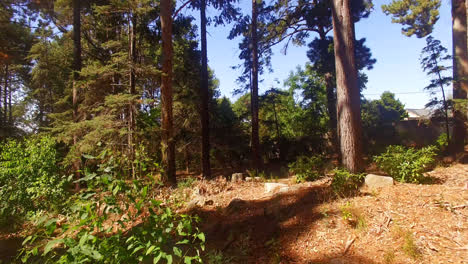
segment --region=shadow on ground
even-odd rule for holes
[[[207,235],[207,254],[205,258],[214,258],[213,254],[224,261],[214,263],[328,263],[338,256],[319,256],[315,259],[305,260],[293,255],[288,251],[295,246],[299,237],[308,233],[315,222],[323,218],[323,214],[317,211],[317,206],[325,202],[329,202],[336,199],[328,183],[324,185],[304,188],[294,192],[277,194],[268,198],[257,200],[246,200],[234,199],[227,207],[210,210],[205,208],[196,209],[190,212],[202,217],[203,221],[202,231]],[[346,257],[346,262],[335,262],[338,263],[373,263],[363,257],[351,255]]]

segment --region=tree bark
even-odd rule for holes
[[[337,85],[337,109],[338,131],[342,161],[342,165],[352,173],[360,172],[363,168],[362,151],[362,130],[360,110],[360,93],[358,85],[357,72],[355,59],[354,44],[353,23],[350,10],[350,0],[333,0],[332,9],[333,16],[334,42],[335,62]]]
[[[73,71],[72,104],[73,112],[72,114],[73,122],[78,123],[78,85],[77,83],[79,79],[82,66],[81,51],[82,53],[81,44],[81,25],[80,8],[81,10],[80,0],[73,0],[73,44],[74,42],[73,51]],[[80,177],[79,171],[81,166],[79,157],[76,157],[73,163],[73,169],[75,174],[75,178],[77,181]],[[73,145],[77,146],[78,136],[75,132],[73,135]],[[75,182],[75,189],[77,192],[80,188],[80,184]]]
[[[336,102],[335,93],[334,95],[333,74],[329,72],[325,74],[325,82],[327,98],[327,108],[329,116],[330,139],[331,140],[332,148],[333,153],[338,153],[338,157],[339,155],[339,145],[337,135],[337,119]]]
[[[175,144],[173,136],[173,93],[172,89],[173,63],[172,24],[172,0],[161,0],[160,7],[160,14],[162,33],[162,70],[161,93],[162,117],[162,167],[163,179],[173,185],[177,184],[175,166]]]
[[[8,94],[9,81],[8,83],[9,77],[9,67],[8,62],[6,65],[5,63],[4,82],[4,88],[3,99],[4,109],[3,118],[5,126],[8,127],[8,118],[7,120],[8,112],[8,106],[7,102]]]
[[[252,55],[252,67],[251,100],[252,123],[251,140],[252,147],[251,145],[253,168],[257,171],[261,169],[261,162],[259,138],[259,114],[258,91],[258,50],[257,27],[257,5],[256,0],[252,0],[252,29],[251,33]]]
[[[130,59],[129,94],[133,96],[136,92],[136,79],[135,72],[136,54],[135,50],[136,40],[135,35],[136,19],[136,15],[132,13],[129,25],[129,57]],[[129,104],[128,113],[128,143],[129,159],[131,163],[131,172],[132,178],[136,178],[136,172],[134,162],[135,157],[134,142],[135,118],[135,106],[132,98]]]
[[[3,87],[4,86],[0,85],[0,127],[3,128],[4,128],[3,112],[4,110],[2,102],[3,88]],[[0,84],[4,80],[0,79],[0,80]]]
[[[468,84],[468,62],[467,39],[467,11],[464,0],[452,0],[452,31],[453,53],[453,77],[454,81],[453,86],[453,99],[460,99],[467,100]],[[464,123],[466,111],[460,111],[460,109],[454,109],[454,122],[452,148],[455,153],[463,152],[466,134],[466,129]]]
[[[201,100],[200,113],[201,117],[202,141],[202,173],[204,178],[211,178],[210,155],[209,111],[209,98],[208,75],[207,54],[206,23],[207,25],[206,14],[206,0],[201,0],[200,13],[201,27],[201,62],[202,66],[201,73],[201,85],[200,90]]]

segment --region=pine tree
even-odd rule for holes
[[[394,0],[388,5],[383,5],[382,8],[385,13],[393,16],[392,22],[401,24],[405,26],[402,30],[403,34],[410,36],[415,35],[420,38],[426,36],[432,32],[433,28],[439,17],[439,9],[441,4],[441,0]],[[452,0],[452,35],[453,57],[453,98],[456,100],[466,100],[468,89],[468,56],[467,33],[467,7],[464,0]],[[453,140],[451,148],[455,153],[464,151],[464,143],[466,135],[466,129],[464,125],[465,113],[456,108],[454,108],[454,117]]]
[[[175,144],[173,136],[173,124],[172,81],[173,54],[172,31],[172,0],[161,0],[160,13],[162,36],[162,75],[161,86],[162,122],[162,167],[165,180],[174,185],[177,183],[175,167]]]
[[[363,167],[362,152],[362,134],[360,110],[360,93],[358,85],[357,71],[354,48],[354,39],[353,25],[354,23],[351,15],[350,0],[333,0],[332,9],[334,40],[335,62],[337,86],[337,108],[338,130],[342,161],[343,166],[351,172],[357,172],[361,171]]]

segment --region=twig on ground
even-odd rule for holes
[[[356,237],[355,237],[351,239],[347,239],[349,240],[346,242],[345,248],[343,254],[344,255],[346,254],[353,243],[355,241]]]

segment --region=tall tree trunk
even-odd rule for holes
[[[252,128],[251,135],[251,144],[252,158],[253,166],[256,171],[260,170],[262,165],[261,162],[259,138],[259,113],[258,90],[258,50],[257,27],[257,5],[256,0],[252,0],[252,29],[251,33],[252,49],[252,66],[251,99]]]
[[[9,112],[8,123],[10,128],[14,127],[13,126],[12,106],[12,88],[11,83],[8,88],[8,106]],[[9,73],[7,73],[7,78],[10,78]]]
[[[350,10],[350,0],[333,0],[332,10],[333,16],[334,46],[336,70],[337,88],[337,108],[338,130],[342,160],[342,165],[351,172],[359,172],[363,169],[362,150],[362,130],[360,110],[360,93],[358,85],[357,70],[355,60],[354,44],[353,23]]]
[[[339,144],[337,136],[337,121],[336,102],[335,93],[334,95],[333,74],[329,72],[325,74],[325,81],[327,100],[327,108],[329,116],[329,120],[330,138],[332,146],[332,151],[338,154],[339,158],[341,156],[339,153]]]
[[[453,76],[454,80],[453,87],[453,99],[467,99],[468,85],[468,62],[467,39],[467,11],[464,0],[452,0],[452,25],[453,59]],[[454,114],[454,119],[453,138],[451,150],[456,153],[464,151],[464,143],[466,135],[466,131],[464,123],[464,117],[467,111],[460,111],[460,109],[455,109]]]
[[[171,9],[172,0],[161,0],[160,7],[160,14],[162,33],[162,72],[161,93],[162,115],[162,161],[163,179],[173,185],[177,183],[175,167],[175,144],[173,136],[173,102],[172,85],[173,67],[172,63],[173,57],[172,30],[172,7]]]
[[[201,27],[201,50],[202,56],[201,61],[202,65],[201,74],[201,85],[200,89],[201,99],[200,113],[201,117],[202,139],[202,169],[203,177],[207,178],[211,178],[210,155],[210,148],[209,113],[209,98],[208,75],[207,54],[206,23],[207,25],[206,14],[206,0],[201,0],[200,13]]]
[[[136,92],[136,87],[135,64],[137,59],[135,49],[136,44],[135,29],[137,20],[136,15],[132,13],[131,18],[129,22],[129,49],[130,69],[129,94],[133,96]],[[128,113],[128,143],[129,159],[131,163],[131,172],[132,178],[135,178],[136,174],[134,161],[135,157],[134,142],[135,118],[135,106],[132,98],[129,104]]]
[[[80,0],[73,0],[73,44],[74,42],[73,51],[73,81],[72,94],[73,120],[76,124],[78,121],[78,83],[80,77],[80,73],[82,66],[81,51],[82,53],[81,44],[81,22],[80,11],[81,9]],[[79,157],[76,157],[73,163],[73,167],[75,175],[76,180],[80,179],[80,175],[79,171],[81,166]],[[76,146],[78,139],[78,135],[74,132],[73,139],[73,145]],[[80,184],[75,182],[75,189],[77,192],[80,188]]]
[[[185,164],[186,170],[186,174],[189,174],[190,172],[190,154],[188,148],[188,144],[186,147],[185,145],[184,152]]]
[[[3,87],[4,86],[0,85],[0,126],[1,128],[5,128],[4,127],[3,112],[4,110],[2,102],[1,98],[2,100],[3,91]],[[2,83],[2,80],[0,76],[0,84]],[[1,133],[0,135],[1,137]]]
[[[279,123],[276,107],[275,98],[273,98],[272,102],[273,106],[273,110],[275,122],[276,132],[277,136],[277,140],[276,147],[278,152],[276,158],[280,159],[281,155],[281,143],[280,145],[281,139],[281,135]]]
[[[8,118],[7,120],[8,112],[8,106],[7,102],[8,94],[8,88],[9,84],[8,79],[9,81],[9,76],[8,71],[9,73],[9,67],[8,62],[6,65],[5,63],[4,81],[3,103],[4,107],[3,118],[5,126],[6,128],[8,125]]]

